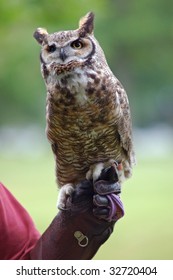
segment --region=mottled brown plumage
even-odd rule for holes
[[[47,135],[55,155],[56,165],[56,173],[58,184],[62,189],[60,201],[60,207],[65,207],[65,196],[71,193],[73,185],[85,178],[86,174],[91,175],[96,179],[104,165],[108,163],[112,164],[113,160],[122,166],[119,179],[121,182],[123,175],[127,179],[131,174],[132,167],[135,162],[132,140],[132,134],[130,112],[128,100],[126,93],[121,84],[113,74],[108,66],[103,52],[93,34],[93,13],[89,13],[80,21],[78,30],[65,31],[49,34],[43,29],[37,29],[34,36],[42,46],[40,58],[42,74],[47,88],[47,107],[46,111],[47,125]]]

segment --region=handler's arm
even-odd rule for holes
[[[94,187],[95,191],[93,191],[93,186],[90,181],[85,180],[78,185],[72,196],[68,201],[68,210],[63,211],[61,210],[41,237],[35,247],[30,251],[30,259],[45,259],[49,260],[53,259],[66,260],[78,260],[76,259],[84,260],[91,259],[100,247],[109,237],[113,230],[115,222],[124,215],[124,211],[122,203],[118,195],[114,194],[119,190],[119,186],[117,182],[110,180],[112,181],[101,180],[95,183]]]
[[[82,182],[77,186],[75,191],[72,196],[68,201],[68,210],[59,212],[43,235],[41,236],[35,227],[32,219],[24,208],[8,190],[0,182],[0,260],[41,259],[91,259],[95,254],[99,248],[108,238],[112,232],[115,222],[124,215],[123,205],[119,198],[116,194],[119,189],[118,183],[113,179],[110,180],[110,176],[102,176],[99,181],[94,184],[86,180]]]

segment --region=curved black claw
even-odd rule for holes
[[[104,180],[112,182],[118,182],[118,175],[114,166],[110,166],[106,168],[105,168],[102,170],[100,175],[98,179],[97,180],[97,181],[102,180]]]

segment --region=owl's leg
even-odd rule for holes
[[[66,208],[66,202],[68,197],[71,196],[72,192],[73,194],[74,188],[72,184],[66,184],[62,186],[59,192],[57,204],[57,208],[59,208],[61,210],[65,210]]]
[[[93,179],[94,182],[98,180],[101,175],[103,169],[109,169],[112,165],[115,169],[118,177],[118,181],[121,183],[125,180],[124,175],[123,168],[121,163],[117,163],[116,161],[111,159],[112,160],[110,160],[106,162],[97,163],[92,165],[91,166],[89,170],[86,175],[86,177],[88,180]]]

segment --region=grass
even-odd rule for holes
[[[125,216],[117,222],[113,233],[109,239],[100,249],[94,259],[156,259],[160,259],[164,260],[169,259],[173,259],[173,168],[173,159],[157,159],[139,161],[137,167],[135,167],[133,177],[124,184],[123,190],[121,195],[125,208]],[[52,155],[48,155],[36,158],[15,157],[11,158],[5,158],[1,157],[0,164],[0,179],[17,198],[29,212],[35,222],[38,229],[43,232],[49,224],[57,212],[56,208],[57,192],[54,173],[54,161]]]

